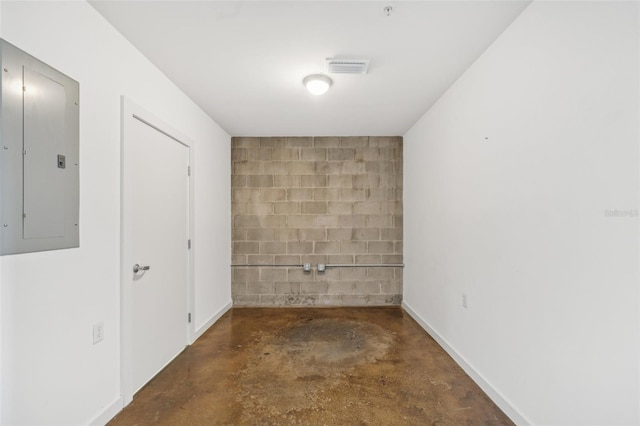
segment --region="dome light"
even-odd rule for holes
[[[310,75],[304,78],[303,83],[307,89],[311,94],[317,95],[321,95],[328,91],[333,81],[328,77],[324,75],[318,74],[313,74],[315,75]]]

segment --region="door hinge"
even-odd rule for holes
[[[191,313],[188,313],[188,323],[191,323],[192,319],[190,318],[192,318]]]
[[[191,241],[189,238],[188,243],[188,249],[191,249]]]
[[[188,176],[192,175],[191,174],[191,169],[189,165],[188,167]]]

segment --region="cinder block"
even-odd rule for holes
[[[300,187],[300,176],[280,175],[274,175],[274,187],[287,189],[290,188],[296,188]]]
[[[341,306],[364,306],[368,305],[369,296],[367,295],[346,294],[341,296]]]
[[[286,200],[286,191],[283,189],[265,189],[263,188],[258,190],[259,195],[258,196],[258,200],[263,202],[276,201],[282,201]]]
[[[233,174],[238,175],[256,175],[263,174],[263,164],[270,164],[268,163],[258,162],[252,161],[254,162],[247,161],[245,162],[235,162],[232,164]]]
[[[246,213],[250,215],[269,215],[274,213],[273,203],[246,203]]]
[[[327,150],[323,148],[301,148],[301,159],[304,161],[325,161],[327,156]]]
[[[354,262],[354,257],[353,255],[345,254],[340,254],[338,255],[329,255],[328,263],[331,264],[353,264]]]
[[[231,160],[235,162],[238,161],[246,161],[247,159],[247,150],[243,148],[232,148],[231,151]]]
[[[281,254],[286,252],[286,242],[267,241],[265,242],[260,242],[260,254]]]
[[[233,175],[231,178],[232,187],[234,188],[238,188],[245,187],[246,185],[246,176],[242,175]]]
[[[313,253],[313,242],[302,241],[300,242],[287,242],[287,254],[297,254],[301,255]]]
[[[302,202],[301,208],[303,214],[323,214],[327,212],[327,203],[323,201],[315,201],[311,202]]]
[[[254,148],[247,150],[247,159],[250,161],[271,161],[271,148]]]
[[[346,281],[335,281],[333,282],[329,282],[328,285],[327,293],[332,294],[338,295],[347,294],[354,294],[354,283]]]
[[[271,156],[272,160],[277,161],[295,161],[300,159],[300,149],[296,148],[274,148],[271,152]]]
[[[247,307],[248,306],[258,306],[260,303],[260,295],[234,295],[232,298],[233,306],[238,307],[243,306]]]
[[[395,227],[402,228],[403,226],[403,215],[393,215],[393,226]]]
[[[290,147],[308,148],[313,146],[313,138],[311,137],[288,137],[287,140],[287,146]]]
[[[403,262],[403,257],[402,255],[398,255],[392,254],[394,255],[381,255],[381,259],[382,263],[393,264],[402,264]]]
[[[371,254],[373,253],[390,254],[394,253],[394,243],[389,241],[371,241],[367,243],[367,253]]]
[[[345,281],[366,280],[366,268],[356,267],[348,267],[340,269],[340,281]]]
[[[253,242],[239,241],[233,243],[233,254],[255,254],[259,253],[259,242]]]
[[[403,291],[403,286],[401,282],[391,281],[387,281],[389,282],[381,282],[381,293],[386,294],[401,294]]]
[[[360,228],[365,227],[366,216],[362,215],[339,215],[339,223],[340,227],[347,228]]]
[[[364,294],[371,295],[380,293],[380,286],[379,282],[363,281],[356,282],[354,287],[355,293],[360,294]]]
[[[375,228],[352,228],[352,239],[358,241],[380,240],[380,234],[379,229]]]
[[[350,240],[352,239],[352,230],[348,228],[327,228],[327,240],[331,241]]]
[[[254,189],[242,188],[232,188],[232,202],[255,202],[259,201],[260,192]]]
[[[321,263],[326,264],[327,262],[328,256],[323,254],[313,254],[309,255],[303,255],[302,258],[302,264],[309,263],[314,267],[319,263]],[[317,278],[320,274],[319,273],[315,275]]]
[[[393,224],[392,220],[392,216],[388,215],[368,215],[366,218],[366,226],[372,228],[387,228],[392,226]]]
[[[286,269],[280,268],[261,268],[260,273],[260,281],[282,281],[286,280],[287,274]]]
[[[353,188],[353,179],[351,175],[328,175],[328,187],[347,188]]]
[[[380,153],[378,148],[356,148],[354,158],[357,161],[378,161],[379,159]]]
[[[384,228],[380,230],[381,232],[381,239],[384,240],[402,240],[403,238],[403,233],[401,228]]]
[[[330,214],[347,215],[353,213],[353,202],[347,202],[329,201],[327,205],[327,212]]]
[[[300,240],[299,236],[298,229],[285,228],[281,229],[274,229],[274,241],[298,241]]]
[[[325,187],[327,182],[327,175],[304,175],[300,177],[301,179],[301,187],[308,187],[312,188]]]
[[[298,265],[302,264],[300,255],[277,255],[276,254],[274,263],[278,265]]]
[[[354,188],[366,188],[364,189],[373,188],[378,188],[380,183],[380,178],[378,174],[364,174],[362,175],[352,175],[352,181],[353,179],[352,186]]]
[[[349,174],[353,175],[366,173],[366,163],[362,162],[343,161],[341,165],[340,173],[344,175]]]
[[[243,295],[247,294],[246,282],[232,282],[231,285],[231,289],[232,295]]]
[[[232,229],[231,232],[231,239],[234,241],[246,241],[247,239],[247,233],[246,229]]]
[[[296,282],[300,282],[302,286],[306,282],[314,281],[315,277],[313,272],[304,272],[302,268],[289,268],[287,271],[287,281]]]
[[[260,147],[265,148],[281,148],[286,146],[286,138],[284,137],[264,137],[260,138]]]
[[[275,214],[296,214],[300,213],[300,202],[277,202],[273,203],[274,209]]]
[[[324,282],[301,282],[301,294],[328,294],[328,283]]]
[[[288,174],[297,175],[309,175],[314,173],[314,169],[315,163],[310,161],[293,161],[287,163]]]
[[[259,221],[259,227],[266,228],[279,228],[286,227],[286,216],[280,215],[271,215],[269,216],[257,216]]]
[[[327,232],[326,229],[320,228],[299,228],[300,241],[323,241],[327,239],[326,236]]]
[[[246,214],[246,204],[248,203],[240,202],[233,202],[232,200],[231,207],[231,211],[232,215],[241,215]]]
[[[373,215],[380,214],[382,209],[381,208],[383,203],[374,201],[365,201],[361,202],[355,202],[353,206],[353,214]]]
[[[273,294],[273,282],[247,282],[246,287],[247,285],[247,294],[259,295],[262,294]]]
[[[383,267],[378,268],[367,268],[367,280],[394,280],[394,272],[393,268]]]
[[[341,201],[364,201],[365,197],[365,190],[361,189],[341,188],[340,191],[340,197]]]
[[[379,255],[357,255],[356,258],[356,264],[377,264],[381,263],[381,256]]]
[[[345,241],[341,241],[341,253],[360,254],[366,252],[366,242]]]
[[[397,254],[403,254],[403,243],[402,241],[398,241],[394,243],[394,253]]]
[[[231,258],[231,263],[235,265],[242,265],[247,264],[247,255],[232,255]]]
[[[314,251],[317,254],[325,254],[340,253],[340,241],[326,241],[324,242],[315,242]]]
[[[327,157],[328,161],[354,161],[355,151],[353,148],[331,148],[327,150]]]
[[[247,178],[247,187],[254,187],[252,188],[261,187],[274,187],[274,179],[272,175],[248,175]]]
[[[260,138],[256,137],[232,137],[231,143],[233,148],[256,148],[260,146]]]
[[[248,263],[252,265],[270,265],[274,263],[274,259],[273,255],[262,255],[256,254],[254,255],[248,255]]]
[[[313,227],[317,227],[322,228],[335,227],[339,227],[339,220],[340,216],[334,215],[313,215],[314,221]]]
[[[313,193],[312,189],[306,188],[291,188],[286,190],[286,199],[289,201],[311,201]]]
[[[300,282],[288,282],[274,282],[274,292],[277,294],[300,294]]]
[[[288,162],[284,161],[272,161],[268,162],[259,163],[263,165],[262,170],[263,174],[280,175],[288,175],[289,171]]]
[[[313,190],[313,200],[334,201],[338,201],[340,198],[340,190],[337,188],[317,188]]]
[[[368,146],[368,137],[341,137],[341,147],[363,148]]]
[[[342,161],[317,161],[313,163],[314,165],[314,173],[320,175],[338,175],[341,173]]]
[[[383,148],[387,148],[395,146],[397,146],[398,142],[396,137],[369,137],[369,146],[372,147]]]
[[[339,268],[326,268],[324,272],[318,272],[316,275],[316,280],[319,281],[325,281],[330,283],[333,282],[339,281]]]
[[[256,228],[250,228],[246,230],[246,239],[250,241],[269,241],[274,239],[274,229]]]
[[[310,215],[289,215],[285,217],[289,228],[309,228],[314,227],[314,216]],[[284,217],[286,216],[281,216]]]
[[[259,281],[259,268],[243,268],[235,267],[232,271],[233,282],[238,282]]]
[[[328,148],[339,147],[340,145],[340,138],[338,137],[315,137],[313,138],[314,142],[314,147],[319,148]]]

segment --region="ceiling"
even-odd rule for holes
[[[528,0],[465,1],[126,1],[92,0],[91,5],[232,136],[359,135],[403,135],[506,28],[528,4]],[[301,82],[306,75],[324,72],[325,58],[371,59],[369,73],[365,75],[329,74],[334,84],[325,95],[315,96],[308,93]],[[389,17],[382,10],[389,5],[394,7]]]

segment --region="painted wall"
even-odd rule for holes
[[[1,2],[2,37],[8,41],[79,81],[81,98],[80,127],[80,248],[0,257],[1,279],[2,424],[86,424],[93,421],[104,422],[118,406],[120,394],[119,294],[120,170],[120,96],[125,95],[192,139],[195,144],[195,233],[194,237],[196,298],[195,326],[198,330],[230,302],[230,165],[230,137],[123,38],[86,2]],[[92,345],[92,325],[104,321],[105,341]]]
[[[534,2],[405,135],[405,261],[404,298],[406,305],[505,410],[518,422],[549,425],[634,424],[640,423],[639,362],[638,222],[639,60],[638,4],[629,2]],[[462,306],[463,293],[467,296],[467,308]]]

